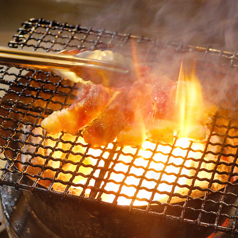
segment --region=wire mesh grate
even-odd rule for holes
[[[237,112],[237,88],[238,84],[237,63],[237,56],[231,53],[202,47],[181,45],[170,42],[165,44],[151,39],[90,28],[49,21],[42,19],[31,19],[25,22],[9,44],[10,47],[48,52],[59,52],[66,49],[90,50],[101,49],[112,49],[129,57],[133,57],[135,44],[138,60],[143,64],[147,64],[153,68],[153,63],[158,62],[159,71],[173,79],[177,78],[179,63],[184,56],[197,57],[197,68],[198,76],[204,86],[204,90],[210,101],[214,101],[219,106],[216,115],[209,124],[210,131],[206,142],[182,141],[176,138],[172,144],[147,142],[141,147],[122,147],[113,142],[104,147],[92,148],[85,143],[81,134],[71,135],[63,132],[55,135],[48,135],[40,126],[41,120],[54,111],[67,107],[73,103],[82,85],[71,82],[60,77],[55,73],[42,70],[34,70],[2,65],[0,69],[1,98],[0,115],[0,124],[1,160],[8,164],[0,169],[3,173],[0,181],[0,185],[8,185],[33,191],[37,190],[49,193],[55,193],[65,196],[69,194],[80,197],[86,197],[118,205],[125,205],[133,209],[139,209],[147,213],[153,213],[200,226],[211,226],[217,231],[237,233],[236,220],[237,206],[235,202],[237,198],[237,185],[235,181],[237,175],[238,121]],[[175,64],[174,71],[164,65],[172,60]],[[8,174],[14,174],[15,181],[8,180]],[[224,225],[225,220],[231,222],[231,227]],[[223,83],[230,80],[231,84]]]

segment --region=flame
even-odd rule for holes
[[[175,112],[178,116],[176,122],[179,129],[176,129],[173,144],[158,144],[145,140],[141,147],[137,148],[128,146],[123,147],[119,146],[113,149],[114,145],[111,142],[106,148],[102,149],[89,148],[90,159],[85,160],[85,166],[78,171],[77,165],[65,164],[64,169],[64,173],[60,173],[58,178],[64,181],[70,179],[75,183],[84,186],[87,180],[92,177],[91,172],[95,178],[101,176],[101,182],[97,184],[98,191],[96,198],[106,202],[114,202],[120,205],[132,205],[136,206],[147,205],[150,201],[170,202],[174,202],[172,197],[176,197],[175,193],[181,193],[181,188],[185,197],[188,192],[187,185],[191,185],[192,181],[188,176],[193,176],[205,149],[204,139],[206,135],[204,127],[201,122],[204,116],[202,88],[198,79],[196,78],[194,69],[190,77],[184,73],[182,62],[180,70],[177,87],[175,103]],[[90,194],[91,189],[96,183],[95,179],[91,179],[85,190],[86,196]],[[87,145],[84,147],[74,148],[74,152],[85,152]],[[71,179],[72,173],[66,173],[71,170],[76,170],[78,175]],[[97,170],[94,173],[92,167],[86,167],[86,165],[97,166]],[[89,177],[81,177],[80,172],[85,174]],[[77,158],[80,162],[81,157]],[[102,176],[101,169],[104,171]],[[106,162],[108,167],[105,167]],[[178,200],[181,199],[177,196]],[[77,189],[78,187],[72,187]],[[81,141],[80,143],[85,144]]]
[[[193,71],[190,77],[185,75],[182,62],[179,75],[176,94],[175,111],[178,116],[176,121],[178,130],[175,134],[179,138],[173,141],[174,145],[168,144],[156,144],[146,140],[144,142],[140,148],[136,148],[128,146],[122,147],[118,146],[115,152],[103,153],[101,149],[90,148],[88,152],[94,158],[103,158],[98,166],[105,169],[104,178],[97,189],[102,192],[98,192],[96,198],[106,202],[115,202],[120,205],[132,205],[139,206],[148,204],[148,201],[156,200],[162,202],[167,202],[169,198],[168,194],[179,192],[182,186],[185,191],[187,186],[191,181],[186,177],[195,171],[190,168],[196,165],[201,157],[204,150],[204,143],[200,142],[192,142],[188,137],[202,138],[198,131],[204,131],[203,126],[198,130],[197,126],[201,124],[200,122],[203,112],[201,108],[203,104],[202,88]],[[84,185],[86,179],[76,175],[74,182]],[[75,165],[65,166],[65,170],[75,170]],[[112,151],[113,144],[110,143],[105,150]],[[104,168],[105,164],[110,156],[110,160],[108,168]],[[92,170],[84,168],[83,172],[89,174]],[[94,176],[99,177],[99,169]],[[90,195],[90,189],[86,189],[86,193]],[[89,185],[94,186],[92,179]],[[134,60],[136,63],[137,56]],[[134,52],[135,57],[137,52]]]
[[[175,101],[176,109],[176,113],[178,116],[179,129],[178,136],[181,138],[188,137],[192,139],[205,139],[206,134],[203,127],[202,122],[203,116],[205,112],[204,109],[204,104],[203,99],[202,88],[200,82],[197,78],[195,74],[195,69],[193,68],[191,75],[184,74],[183,63],[181,63],[180,71],[178,79],[176,95],[176,103]]]
[[[137,205],[135,206],[145,205],[148,200],[153,200],[167,202],[169,193],[176,193],[184,186],[183,190],[186,191],[186,185],[190,185],[192,181],[187,178],[186,175],[192,175],[196,169],[191,169],[191,165],[196,168],[205,148],[205,143],[199,141],[203,141],[206,137],[206,133],[205,128],[201,122],[204,114],[202,89],[201,85],[195,74],[195,70],[192,71],[191,75],[185,75],[182,61],[178,80],[175,103],[175,113],[179,116],[175,119],[179,129],[175,133],[178,138],[175,142],[174,146],[161,144],[157,145],[146,140],[139,151],[134,148],[128,146],[123,149],[124,154],[122,154],[113,169],[114,171],[108,179],[116,182],[105,182],[101,187],[110,193],[102,194],[101,200],[109,202],[116,202],[121,205]],[[131,153],[133,155],[137,154],[137,158],[130,157]],[[191,139],[196,139],[197,142],[191,142]],[[113,193],[117,193],[116,197]],[[153,156],[152,151],[155,151]]]

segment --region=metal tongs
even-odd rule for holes
[[[64,54],[49,53],[45,53],[33,51],[27,51],[23,50],[4,47],[0,47],[0,63],[7,64],[12,64],[18,66],[31,68],[44,69],[50,69],[50,70],[54,69],[58,70],[63,69],[72,71],[80,74],[83,70],[91,70],[89,71],[96,70],[103,71],[107,73],[112,73],[121,74],[125,75],[129,73],[130,69],[124,65],[126,64],[121,64],[108,61],[98,60],[80,57],[79,54],[76,56]]]

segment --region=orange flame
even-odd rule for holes
[[[178,135],[181,138],[187,137],[193,139],[199,139],[197,140],[205,139],[206,133],[201,121],[203,117],[204,111],[204,107],[202,89],[200,82],[197,78],[195,74],[195,70],[193,68],[191,75],[184,74],[183,63],[182,61],[179,75],[177,87],[176,98],[176,112],[178,115],[179,130]]]
[[[204,117],[202,87],[195,75],[195,70],[192,71],[191,75],[185,75],[182,61],[178,80],[175,103],[175,112],[178,116],[176,122],[178,130],[174,132],[178,137],[171,156],[169,156],[172,149],[170,145],[157,145],[145,140],[138,153],[138,157],[134,162],[127,156],[121,155],[120,159],[122,162],[118,162],[114,168],[115,172],[111,174],[111,179],[117,181],[118,184],[112,183],[106,183],[104,188],[108,191],[115,192],[120,191],[117,201],[119,205],[145,205],[147,199],[154,198],[152,199],[165,203],[168,199],[168,193],[175,193],[180,191],[182,186],[190,185],[191,181],[185,177],[195,171],[188,168],[197,164],[201,157],[205,145],[202,141],[206,138],[206,133],[205,128],[201,122]],[[102,194],[102,201],[113,202],[116,196],[110,194]],[[135,148],[127,146],[123,150],[125,154],[136,154]],[[126,180],[124,174],[128,167],[123,163],[134,163],[128,172],[129,174]],[[153,162],[148,162],[151,157],[151,152],[156,148],[156,153],[153,157]],[[141,168],[147,168],[148,172],[144,174],[147,179],[143,179],[142,176],[144,169]],[[135,187],[140,185],[141,188],[146,188],[149,190],[141,189],[138,193]],[[153,195],[150,189],[160,191],[160,192]],[[157,187],[155,181],[159,178],[161,181]],[[191,143],[190,139],[196,139],[196,142]],[[175,182],[180,186],[173,186]],[[187,192],[184,187],[183,193]],[[175,176],[180,173],[179,177]],[[189,148],[191,145],[191,151]]]
[[[200,121],[204,120],[204,113],[207,109],[202,108],[204,105],[201,85],[195,74],[195,70],[193,70],[191,75],[186,75],[184,71],[182,62],[179,75],[176,94],[175,105],[175,112],[178,116],[175,122],[178,126],[174,126],[176,129],[175,133],[179,139],[173,141],[174,145],[173,147],[167,144],[158,144],[147,141],[144,142],[140,148],[136,148],[128,146],[124,147],[118,147],[112,157],[108,170],[112,170],[104,175],[108,178],[102,181],[99,189],[108,192],[99,194],[100,200],[108,202],[116,202],[120,205],[144,205],[148,204],[148,200],[156,200],[162,202],[175,202],[179,201],[179,197],[175,200],[169,198],[168,194],[181,193],[185,196],[188,192],[187,185],[191,185],[192,181],[188,176],[193,176],[194,169],[198,164],[204,150],[205,145],[203,141],[206,137],[205,128]],[[89,152],[95,158],[102,156],[102,151],[90,147]],[[84,184],[84,180],[77,176],[74,182]],[[106,152],[103,156],[106,162],[109,156]],[[86,194],[90,194],[90,189],[86,189]],[[107,149],[113,148],[111,142]],[[92,179],[89,186],[94,186]],[[104,162],[99,166],[104,168]],[[196,140],[192,144],[191,138]],[[134,61],[136,63],[136,51]],[[124,153],[118,153],[120,149]],[[163,133],[167,133],[166,129]],[[86,173],[91,173],[91,170]],[[68,167],[67,169],[73,169]]]

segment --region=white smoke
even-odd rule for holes
[[[209,46],[216,48],[230,50],[236,50],[238,46],[237,40],[238,16],[238,0],[159,0],[161,1],[155,0],[120,0],[116,1],[108,1],[108,4],[104,4],[103,10],[101,10],[86,23],[93,26],[123,33],[130,33],[136,35],[143,35],[147,37],[156,38],[166,41],[174,41],[203,46]]]
[[[108,0],[108,4],[104,4],[103,10],[99,10],[98,13],[88,20],[84,22],[86,26],[92,26],[96,29],[105,29],[110,31],[148,37],[165,43],[169,41],[190,45],[221,50],[221,51],[236,52],[238,48],[238,0],[129,0],[124,0],[112,1]],[[185,57],[195,58],[198,62],[197,67],[198,76],[202,83],[210,98],[217,103],[223,99],[227,98],[227,92],[230,92],[238,83],[238,78],[235,71],[236,67],[230,69],[229,65],[231,62],[229,58],[209,54],[203,53],[194,54],[189,52],[181,54],[173,54],[173,50],[161,49],[156,57],[149,55],[148,53],[148,57],[154,57],[155,64],[151,67],[161,76],[165,75],[174,80],[177,79],[181,61]],[[143,54],[138,56],[146,61],[146,56]],[[149,53],[155,54],[156,49],[152,48]],[[235,99],[234,94],[229,93],[234,96],[231,96]]]

